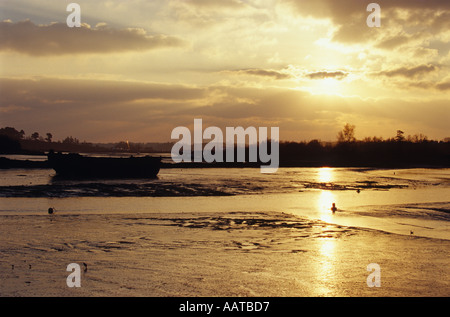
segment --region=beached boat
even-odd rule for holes
[[[48,158],[49,165],[55,170],[58,176],[77,178],[155,178],[159,172],[161,164],[161,158],[148,156],[140,157],[128,157],[124,158],[104,157],[90,157],[72,153],[68,154],[56,153],[49,151]]]

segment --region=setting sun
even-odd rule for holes
[[[307,88],[308,91],[315,95],[340,95],[344,93],[345,89],[345,85],[346,84],[341,81],[331,78],[326,78],[319,81],[312,83],[310,87]]]

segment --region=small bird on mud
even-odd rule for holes
[[[331,211],[333,212],[333,213],[337,211],[337,207],[336,207],[335,203],[332,203]]]

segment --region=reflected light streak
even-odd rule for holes
[[[335,287],[336,277],[336,271],[334,266],[336,262],[336,243],[335,238],[330,238],[326,236],[319,238],[319,260],[316,269],[318,279],[322,281],[317,288],[318,295],[326,296],[331,295],[336,291]],[[319,216],[319,219],[325,222],[332,222],[333,215],[331,208],[334,202],[338,205],[336,200],[336,196],[331,190],[321,190],[317,202],[317,208]],[[318,170],[317,181],[320,183],[331,183],[334,179],[334,174],[332,168],[325,167]],[[327,230],[326,226],[323,230]]]
[[[332,191],[321,190],[318,200],[317,206],[321,221],[329,222],[331,220],[332,214],[331,208],[333,203],[336,203],[336,198]],[[331,183],[334,179],[334,172],[332,168],[327,167],[323,167],[318,170],[317,178],[319,183]]]
[[[322,183],[326,183],[330,182],[334,179],[333,170],[332,168],[324,167],[322,168],[320,168],[318,172],[318,182]]]
[[[321,221],[330,222],[333,216],[331,209],[333,203],[336,203],[336,198],[334,194],[330,191],[322,190],[318,199],[317,206]]]
[[[319,256],[319,260],[317,264],[317,278],[321,281],[318,286],[317,290],[319,295],[324,296],[329,296],[336,292],[335,285],[337,279],[335,266],[336,262],[336,242],[334,238],[320,238]]]

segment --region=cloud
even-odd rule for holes
[[[220,9],[227,8],[234,9],[241,8],[246,5],[245,4],[244,2],[237,0],[189,0],[185,1],[186,4],[201,8],[212,8],[216,9],[218,8]]]
[[[414,82],[404,83],[400,86],[405,89],[410,89],[411,87],[416,88],[427,90],[431,89],[436,90],[442,92],[450,91],[450,80],[446,80],[438,82],[424,81]]]
[[[428,74],[436,71],[440,68],[434,65],[418,65],[420,66],[410,67],[402,67],[386,71],[382,71],[377,73],[379,75],[389,77],[403,77],[411,79],[417,78],[419,76]]]
[[[300,1],[294,0],[283,0],[281,1],[291,6],[300,14],[320,18],[328,18],[340,24],[343,24],[349,21],[351,16],[360,15],[364,15],[364,22],[369,13],[366,10],[369,2],[358,0],[343,0],[339,1],[331,0],[304,0]],[[430,0],[426,1],[420,0],[377,0],[376,3],[380,5],[382,11],[399,10],[409,10],[417,12],[431,11],[435,11],[434,16],[440,16],[443,11],[450,9],[450,2],[446,0]]]
[[[243,69],[239,70],[228,70],[223,72],[229,73],[233,73],[241,75],[247,75],[258,76],[275,79],[277,80],[286,79],[292,78],[292,75],[279,71],[274,70],[258,69]]]
[[[379,48],[389,50],[397,47],[419,38],[424,44],[429,40],[436,40],[436,35],[443,36],[450,26],[449,12],[450,8],[450,1],[446,0],[382,0],[374,1],[381,6],[381,28],[369,28],[366,24],[366,20],[370,13],[366,10],[370,1],[352,0],[304,0],[300,1],[292,0],[280,0],[283,4],[287,5],[300,16],[330,20],[335,26],[331,39],[338,42],[352,44],[373,42]]]
[[[436,83],[436,87],[438,90],[445,91],[449,91],[450,89],[450,80],[442,82],[441,82],[437,84]]]
[[[306,76],[307,77],[310,79],[323,79],[332,78],[340,80],[344,78],[349,74],[341,71],[329,72],[325,71],[321,71],[319,72],[308,73]]]
[[[401,34],[399,34],[394,36],[382,39],[377,45],[376,43],[376,47],[384,49],[393,49],[407,43],[411,40],[412,36],[408,36]]]
[[[103,53],[134,51],[143,51],[160,48],[175,47],[179,47],[183,45],[183,41],[177,38],[160,34],[152,35],[147,34],[146,30],[135,28],[119,29],[109,28],[103,24],[99,24],[93,28],[86,24],[78,28],[70,28],[64,23],[54,23],[46,25],[37,25],[28,20],[15,23],[8,21],[0,22],[0,51],[13,51],[33,56],[67,55],[70,54]]]
[[[160,128],[176,124],[182,118],[178,116],[180,109],[185,109],[206,99],[206,90],[185,85],[105,80],[50,78],[14,79],[0,78],[0,110],[2,124],[20,126],[28,132],[32,130],[46,132],[50,131],[61,138],[71,134],[81,139],[96,141],[103,140],[119,140],[123,138],[150,140],[155,139],[170,138],[170,131]]]
[[[36,104],[48,105],[53,104],[75,104],[80,102],[90,104],[100,103],[107,104],[115,104],[121,102],[130,102],[142,100],[163,100],[174,101],[179,100],[188,101],[194,99],[199,99],[204,97],[204,91],[201,89],[184,85],[125,81],[78,79],[42,78],[34,79],[12,79],[0,78],[0,106],[22,103],[21,106],[32,106]]]
[[[64,137],[71,134],[79,138],[93,141],[106,138],[115,140],[127,137],[131,140],[138,138],[142,140],[169,140],[171,130],[177,126],[192,124],[194,118],[203,118],[210,125],[216,125],[223,128],[227,126],[274,126],[283,125],[287,122],[296,121],[302,122],[301,127],[317,120],[335,120],[336,106],[329,103],[321,103],[306,92],[279,88],[259,88],[243,86],[215,85],[206,85],[198,87],[191,87],[183,85],[117,81],[50,78],[20,79],[4,79],[0,80],[0,110],[3,122],[8,122],[9,125],[26,129],[45,132],[50,131],[56,135]]]
[[[284,88],[219,85],[206,85],[198,87],[174,84],[164,84],[141,82],[47,78],[24,79],[4,79],[0,80],[0,111],[3,123],[24,130],[28,133],[36,131],[43,133],[50,132],[60,139],[70,135],[90,141],[115,141],[126,139],[137,141],[169,141],[172,129],[178,126],[191,126],[194,118],[203,118],[205,126],[217,126],[223,129],[227,126],[280,126],[280,138],[284,140],[306,140],[316,138],[324,140],[333,140],[336,134],[342,127],[342,122],[353,122],[368,135],[372,135],[377,128],[377,122],[383,122],[383,128],[389,126],[393,134],[400,127],[406,131],[425,133],[432,137],[433,130],[439,135],[448,130],[446,118],[449,112],[447,100],[426,103],[402,101],[397,99],[377,101],[355,97],[347,98],[312,95],[304,91]],[[443,82],[440,88],[444,90],[449,87],[449,82]],[[435,111],[427,111],[433,104]]]
[[[410,67],[399,67],[395,68],[372,73],[372,75],[388,81],[390,86],[394,86],[402,90],[415,91],[419,89],[423,91],[427,90],[431,93],[438,91],[443,92],[450,90],[450,83],[448,79],[442,78],[441,73],[445,73],[446,66],[444,65],[423,64],[421,65]]]

